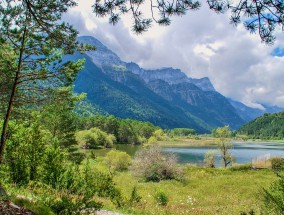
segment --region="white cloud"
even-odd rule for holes
[[[208,9],[208,7],[205,3],[199,11],[189,11],[187,15],[182,17],[174,17],[171,25],[167,27],[155,26],[143,35],[135,35],[131,30],[131,25],[132,21],[129,16],[124,18],[115,26],[109,25],[107,19],[99,19],[91,12],[91,6],[94,0],[79,1],[79,7],[73,9],[64,17],[79,30],[81,35],[89,35],[97,37],[99,40],[120,56],[122,60],[135,62],[145,68],[157,68],[170,66],[175,68],[179,68],[191,77],[201,78],[205,76],[209,77],[216,89],[224,95],[243,102],[251,106],[258,106],[258,103],[263,103],[284,106],[284,58],[271,56],[275,47],[283,47],[284,41],[284,33],[277,33],[277,40],[274,46],[268,46],[260,42],[259,36],[250,34],[240,25],[236,28],[229,24],[229,14],[224,14],[218,15]]]

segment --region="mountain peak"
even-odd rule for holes
[[[84,44],[88,44],[92,45],[96,47],[96,50],[94,51],[89,51],[85,53],[92,59],[92,60],[96,65],[102,68],[105,64],[106,65],[125,66],[125,63],[121,61],[119,57],[112,51],[109,49],[102,43],[97,39],[95,37],[89,36],[80,36],[79,38],[78,36],[78,41]]]

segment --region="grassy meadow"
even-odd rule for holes
[[[117,172],[114,176],[114,181],[123,194],[125,198],[129,198],[133,187],[137,188],[138,195],[142,197],[141,201],[130,207],[123,209],[119,209],[122,213],[131,214],[220,214],[239,214],[242,212],[249,212],[253,209],[256,214],[260,214],[262,202],[261,195],[262,188],[268,188],[272,181],[276,179],[275,174],[269,170],[247,170],[213,169],[190,166],[186,166],[185,176],[183,181],[172,180],[157,182],[146,182],[140,181],[128,172]],[[160,205],[154,198],[156,193],[162,191],[169,197],[169,203],[165,206]],[[101,199],[107,209],[117,211],[118,209],[109,201],[105,201]]]
[[[93,196],[94,201],[102,203],[104,210],[113,211],[125,214],[149,215],[154,214],[160,215],[175,214],[201,214],[237,214],[263,214],[263,188],[268,189],[277,178],[276,174],[270,169],[253,170],[250,165],[238,165],[227,168],[205,168],[187,164],[179,165],[184,169],[183,178],[175,180],[162,180],[158,182],[146,181],[143,178],[134,176],[133,171],[128,169],[123,171],[111,169],[107,162],[107,155],[111,150],[110,148],[92,149],[86,149],[78,148],[79,151],[87,156],[91,172],[102,172],[111,176],[116,188],[121,192],[120,200],[122,203],[120,207],[110,198],[97,195]],[[11,199],[15,203],[33,211],[38,215],[55,214],[52,210],[50,206],[46,206],[49,196],[53,196],[55,203],[57,200],[60,202],[65,191],[59,190],[54,190],[46,191],[44,187],[34,189],[29,185],[23,188],[17,186],[9,183],[6,188],[10,195]],[[189,137],[166,138],[157,142],[161,147],[205,146],[217,145],[216,138],[205,136],[193,136]],[[148,148],[149,144],[142,146],[133,146],[122,144],[112,146],[117,149],[122,150],[131,147],[129,152],[133,161],[136,150]],[[79,194],[72,194],[68,203],[72,205],[71,201],[81,198]],[[79,165],[79,169],[84,170],[87,158]],[[165,198],[165,204],[156,197],[161,193]],[[130,201],[135,187],[135,195],[139,201]],[[61,207],[60,204],[65,204],[64,207],[68,207],[67,203],[58,203],[57,207]],[[88,212],[85,214],[93,214]]]

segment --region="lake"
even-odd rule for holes
[[[260,142],[256,143],[254,142],[252,143],[234,143],[232,149],[230,150],[232,154],[236,159],[236,163],[242,164],[247,163],[251,163],[251,160],[256,157],[261,156],[268,154],[271,154],[271,156],[284,156],[284,143],[276,143]],[[200,165],[204,164],[203,163],[205,153],[209,150],[217,150],[217,146],[205,146],[203,147],[167,147],[163,148],[163,151],[176,154],[179,159],[179,163],[190,163]],[[216,166],[220,166],[222,165],[221,161],[220,156],[217,156],[216,161]]]

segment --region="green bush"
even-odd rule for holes
[[[116,150],[111,150],[106,154],[105,159],[107,165],[111,170],[120,171],[127,170],[131,162],[131,157],[125,152],[120,151]]]
[[[263,196],[264,210],[263,214],[280,215],[282,215],[284,210],[284,200],[283,202],[284,196],[284,176],[283,172],[281,173],[278,172],[277,174],[278,178],[279,179],[272,183],[269,189],[264,189],[263,192]]]
[[[129,202],[130,207],[131,206],[136,203],[139,203],[141,201],[142,197],[138,195],[137,189],[136,186],[134,186],[131,193],[131,196],[128,202]]]
[[[40,176],[39,172],[43,163],[43,157],[45,153],[46,147],[51,140],[51,135],[49,131],[43,130],[37,123],[27,125],[24,123],[20,123],[15,121],[11,121],[9,125],[9,134],[7,138],[7,143],[4,155],[4,162],[8,168],[11,180],[19,185],[23,185],[27,184],[30,180],[34,180]]]
[[[157,139],[155,136],[151,136],[148,140],[147,143],[150,144],[156,144],[158,140]]]
[[[88,130],[83,130],[76,133],[75,135],[77,143],[83,148],[87,149],[101,147],[106,147],[108,148],[113,146],[113,144],[116,140],[115,136],[111,134],[107,134],[107,133],[103,131],[98,128],[92,128]]]
[[[169,200],[168,196],[162,191],[158,191],[155,195],[154,197],[158,204],[164,206],[166,206],[168,204]]]
[[[284,158],[278,157],[274,158],[272,158],[271,161],[271,166],[272,170],[277,171],[279,171],[284,170]]]

